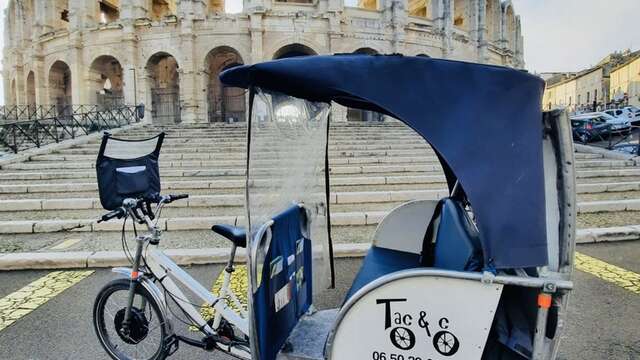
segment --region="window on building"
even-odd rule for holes
[[[120,0],[100,0],[100,22],[104,24],[113,22],[119,20],[120,14]]]
[[[590,98],[590,92],[587,92],[587,100],[586,98],[587,103],[590,103],[591,99]]]
[[[597,89],[595,89],[594,92],[594,101],[598,102],[596,101],[598,101],[597,93]]]
[[[580,93],[577,97],[577,104],[580,104],[581,102],[581,97]]]
[[[568,104],[569,106],[572,105],[572,98],[570,95]]]

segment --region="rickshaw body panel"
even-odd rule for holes
[[[576,207],[571,126],[563,111],[541,113],[540,102],[543,81],[536,77],[514,69],[444,60],[391,56],[316,56],[281,60],[229,69],[220,76],[226,85],[250,88],[252,102],[256,94],[264,93],[285,104],[293,104],[302,98],[301,113],[330,101],[359,109],[376,111],[399,119],[423,137],[433,148],[442,165],[451,194],[469,200],[459,208],[467,219],[466,227],[458,225],[451,228],[463,234],[475,226],[483,258],[473,271],[460,271],[460,261],[455,261],[455,272],[447,262],[435,262],[443,268],[424,267],[426,233],[434,232],[431,223],[440,218],[435,201],[413,201],[397,207],[382,220],[373,237],[373,250],[401,253],[393,265],[366,256],[362,271],[368,266],[374,275],[357,285],[359,274],[344,304],[337,310],[312,311],[299,318],[277,359],[373,358],[381,353],[417,358],[404,350],[419,349],[417,342],[406,349],[394,343],[385,319],[380,317],[378,300],[390,297],[412,299],[442,313],[461,313],[460,322],[471,324],[464,336],[475,352],[461,345],[449,359],[479,359],[488,340],[517,350],[522,359],[555,359],[568,302],[573,264]],[[263,218],[262,225],[248,240],[253,246],[248,259],[253,269],[260,257],[256,247],[269,238],[268,219]],[[510,319],[511,328],[491,337],[497,322],[512,316],[504,307],[520,312],[520,320]],[[256,119],[250,116],[248,173],[251,173],[252,139]],[[257,180],[247,177],[247,218],[251,219],[251,187]],[[350,345],[356,329],[365,328],[364,342]],[[536,296],[550,297],[549,307],[535,303]],[[259,278],[256,267],[250,273],[253,292]],[[328,184],[326,190],[326,205],[325,222],[329,225]],[[269,360],[274,358],[254,351],[254,359]],[[417,305],[407,305],[405,315],[418,311]],[[374,324],[381,321],[383,330],[372,335]],[[401,331],[416,333],[405,316],[407,322]],[[283,190],[284,197],[296,198],[295,191]],[[423,348],[418,356],[424,359],[432,355]],[[454,256],[464,243],[446,252]],[[252,347],[257,339],[255,331],[252,335]],[[273,105],[271,115],[278,109]]]

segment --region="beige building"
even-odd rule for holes
[[[612,70],[610,76],[610,101],[621,101],[635,106],[640,107],[640,54],[636,54],[632,59]]]
[[[345,6],[343,0],[244,0],[242,13],[226,14],[223,0],[10,0],[5,15],[5,47],[3,53],[5,103],[10,105],[128,104],[145,103],[148,117],[159,123],[219,121],[244,118],[246,103],[243,89],[222,88],[218,80],[219,72],[231,66],[305,54],[360,53],[397,53],[463,60],[523,68],[521,23],[510,1],[484,0],[362,0],[357,8]],[[336,118],[364,119],[366,114],[342,109]]]

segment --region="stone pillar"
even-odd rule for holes
[[[524,43],[521,28],[521,20],[519,14],[516,18],[516,52],[515,50],[516,67],[520,68],[524,68],[525,64],[524,61],[524,49],[523,45]]]
[[[36,96],[36,104],[39,105],[48,104],[49,102],[48,98],[46,98],[46,84],[47,74],[45,74],[46,70],[44,64],[44,58],[39,55],[34,55],[31,60],[32,64],[32,68],[34,73],[35,86]]]
[[[193,29],[193,23],[195,16],[194,11],[202,1],[196,0],[180,0],[178,10],[180,25],[180,52],[184,55],[180,57],[179,70],[181,121],[184,123],[194,123],[205,119],[198,119],[198,111],[200,107],[204,107],[204,104],[199,104],[197,100],[196,71],[197,73],[197,58],[195,52],[195,37]]]
[[[125,104],[132,105],[136,105],[143,103],[148,107],[151,105],[147,103],[145,96],[145,88],[146,84],[144,80],[145,72],[144,63],[141,67],[139,57],[138,38],[136,35],[135,20],[147,17],[147,0],[129,0],[121,2],[120,22],[123,26],[122,46],[126,55],[126,59],[121,59],[123,70],[123,88]]]
[[[69,0],[69,32],[80,31],[86,28],[96,26],[99,22],[100,9],[98,1],[76,0]]]
[[[35,29],[34,33],[37,37],[53,31],[54,30],[55,8],[55,3],[52,1],[35,1]]]
[[[14,71],[15,75],[16,87],[16,104],[20,105],[24,105],[27,103],[26,98],[26,84],[25,82],[26,78],[24,75],[24,68],[22,55],[21,51],[15,54],[15,60],[16,62]]]
[[[87,95],[88,81],[92,80],[87,77],[87,73],[83,59],[83,51],[84,51],[82,34],[79,32],[75,32],[69,36],[69,41],[70,47],[68,51],[68,57],[69,63],[68,63],[71,73],[72,105],[81,105],[88,104],[89,99]]]
[[[250,26],[251,48],[251,59],[245,59],[246,62],[254,64],[260,62],[264,60],[263,37],[263,13],[255,11],[249,15],[250,19]]]
[[[124,25],[125,24],[133,23],[134,20],[147,17],[148,7],[148,0],[127,0],[121,1],[120,10],[120,18]]]
[[[405,31],[405,27],[407,23],[407,0],[386,0],[384,4],[383,13],[384,20],[390,22],[392,31],[391,50],[395,53],[403,53],[404,49]]]
[[[442,58],[449,58],[453,50],[453,32],[454,4],[454,0],[442,0],[443,7],[442,16],[442,29],[443,33],[442,52]]]
[[[477,24],[478,22],[477,30],[478,58],[478,62],[485,63],[489,63],[490,59],[488,53],[489,37],[487,25],[487,18],[488,14],[486,12],[486,0],[478,0],[478,8]]]
[[[444,5],[443,0],[431,0],[431,8],[430,10],[432,15],[432,19],[434,26],[438,31],[442,31],[444,23]]]

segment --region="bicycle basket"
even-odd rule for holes
[[[121,206],[124,198],[132,198],[149,197],[154,194],[159,194],[161,189],[158,163],[159,155],[165,134],[161,133],[154,137],[141,140],[114,139],[109,133],[104,133],[96,164],[97,179],[101,204],[105,210],[113,210]]]

